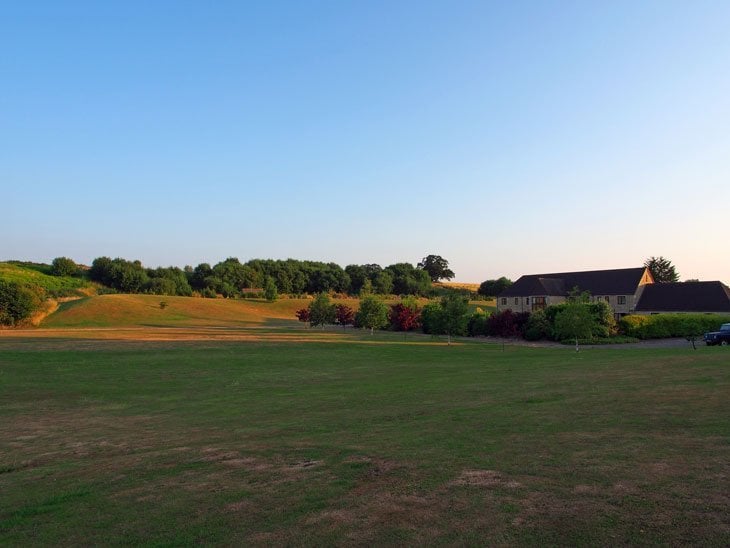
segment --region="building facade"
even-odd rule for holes
[[[526,275],[519,278],[516,282],[497,297],[497,311],[510,310],[514,312],[535,312],[548,306],[563,303],[573,291],[588,292],[592,302],[606,302],[612,310],[616,318],[633,313],[641,297],[645,287],[654,283],[653,277],[646,267],[635,268]]]

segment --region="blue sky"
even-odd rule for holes
[[[462,282],[527,273],[636,266],[651,254],[669,256],[684,278],[730,280],[728,241],[730,189],[730,2],[583,2],[336,2],[25,2],[5,3],[0,21],[0,258],[48,261],[61,254],[87,263],[100,254],[141,260],[150,266],[214,263],[225,258],[300,258],[352,263],[416,261],[431,252],[446,257]]]

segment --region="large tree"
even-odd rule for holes
[[[55,276],[76,276],[79,274],[80,270],[77,264],[72,259],[65,257],[58,257],[52,260],[51,273]]]
[[[504,276],[496,279],[487,280],[481,283],[477,292],[481,295],[487,297],[495,297],[510,286],[511,286],[513,282]]]
[[[666,283],[679,281],[679,274],[670,260],[662,256],[656,257],[652,256],[645,261],[644,266],[649,269],[656,283]]]
[[[455,276],[452,270],[448,268],[449,264],[447,260],[438,255],[429,255],[423,258],[418,264],[418,268],[427,271],[432,282],[436,282],[442,279],[450,280]]]

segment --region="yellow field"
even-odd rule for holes
[[[450,288],[465,289],[476,292],[479,288],[480,284],[478,283],[453,282],[436,282],[432,285],[437,286]]]

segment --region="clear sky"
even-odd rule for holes
[[[225,258],[298,258],[350,263],[416,262],[430,252],[447,258],[459,281],[478,281],[503,275],[638,266],[651,254],[672,259],[683,278],[730,280],[730,11],[729,1],[414,1],[329,1],[202,2],[3,2],[0,25],[0,258],[45,261],[64,254],[86,264],[101,254],[142,260],[148,266],[214,263]]]

